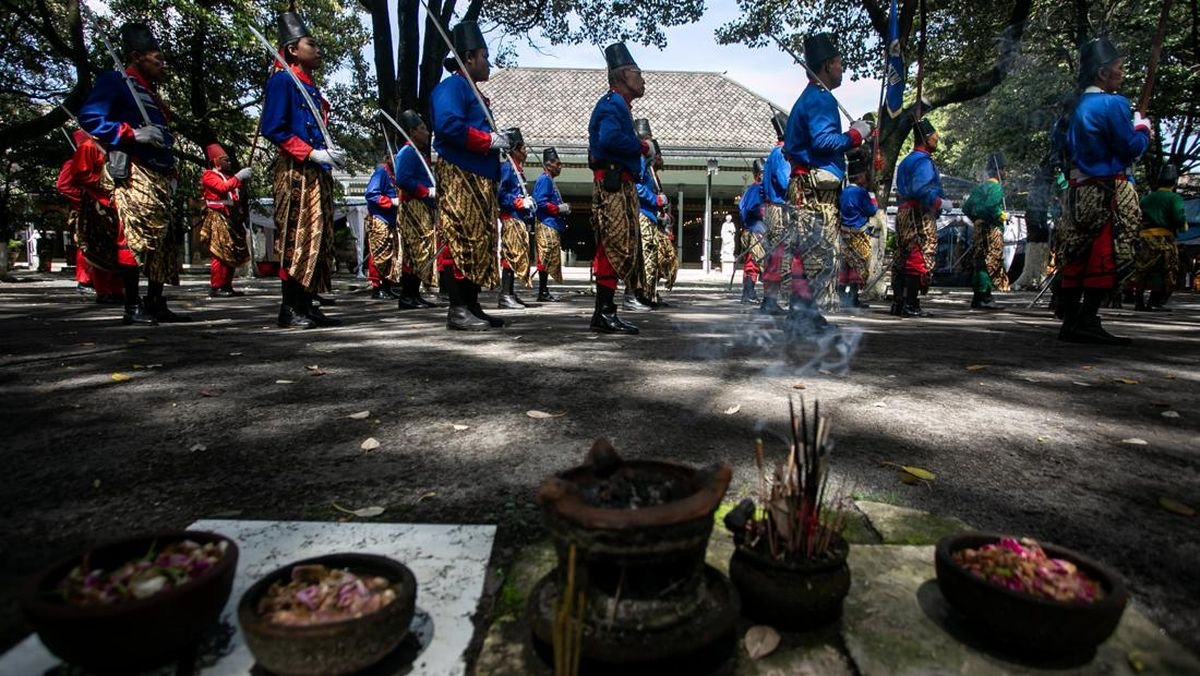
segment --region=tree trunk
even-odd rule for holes
[[[389,0],[364,0],[364,4],[371,16],[378,103],[381,109],[394,116],[399,105],[396,89],[396,70],[394,65],[395,53],[393,49]]]
[[[397,46],[397,86],[401,109],[418,109],[419,88],[420,42],[418,19],[419,0],[397,0],[396,9],[399,28],[399,42]]]
[[[430,0],[429,5],[430,11],[426,16],[425,37],[419,78],[420,82],[417,109],[431,125],[430,104],[432,90],[440,82],[443,62],[449,53],[449,48],[434,24],[436,20],[449,34],[449,20],[452,16],[456,0],[445,0],[441,3],[437,0]]]

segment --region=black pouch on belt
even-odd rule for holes
[[[602,184],[603,189],[608,192],[619,192],[621,184],[620,168],[614,163],[609,162],[605,164],[604,169],[605,172]]]

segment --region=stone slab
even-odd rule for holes
[[[418,583],[417,611],[412,630],[420,646],[414,648],[417,657],[388,673],[457,676],[466,673],[465,653],[475,630],[471,619],[479,604],[496,529],[489,525],[432,525],[356,523],[202,520],[188,528],[218,532],[235,540],[239,548],[239,561],[232,591],[214,640],[206,641],[197,660],[196,673],[211,676],[245,676],[254,668],[254,660],[244,642],[236,620],[236,606],[243,592],[260,577],[292,561],[339,552],[376,553],[399,560],[411,569]],[[0,674],[35,674],[58,673],[62,666],[34,634],[0,658]],[[175,667],[160,670],[164,674],[176,674]]]
[[[1081,665],[1019,663],[992,652],[978,643],[958,621],[937,588],[932,546],[906,546],[882,545],[851,547],[849,562],[853,579],[842,622],[842,639],[855,665],[862,675],[949,674],[1200,674],[1200,661],[1151,623],[1133,606],[1128,607],[1115,634],[1099,648],[1091,661]],[[1131,655],[1142,664],[1140,673],[1131,666]]]
[[[936,543],[942,536],[972,529],[969,525],[956,518],[939,516],[918,510],[879,502],[867,501],[856,501],[856,505],[865,516],[871,528],[879,534],[883,544],[896,545],[931,545]]]

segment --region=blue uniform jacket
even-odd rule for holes
[[[1149,133],[1143,130],[1134,130],[1131,120],[1132,115],[1129,101],[1121,95],[1101,92],[1085,92],[1079,100],[1072,115],[1067,137],[1070,161],[1075,169],[1089,177],[1110,177],[1120,175],[1144,153],[1149,145]]]
[[[831,172],[840,178],[845,178],[845,152],[857,145],[850,133],[842,133],[838,107],[833,94],[811,81],[795,103],[790,113],[785,131],[785,155],[791,163],[807,167],[811,170],[823,169]]]
[[[641,173],[642,141],[634,131],[632,114],[629,107],[623,97],[613,90],[601,97],[593,110],[588,126],[589,138],[589,155],[593,168],[600,169],[610,162],[614,163],[622,170],[636,179]]]
[[[915,149],[901,161],[896,173],[896,191],[901,201],[917,201],[925,212],[936,212],[940,209],[943,192],[938,171],[927,151],[920,149]]]
[[[168,119],[156,96],[150,93],[144,81],[131,69],[126,71],[133,80],[151,122],[162,128],[167,147],[161,149],[135,142],[132,135],[134,129],[144,126],[144,122],[123,75],[116,71],[104,71],[98,75],[92,88],[79,112],[78,120],[81,127],[109,149],[118,149],[128,152],[132,159],[142,165],[163,173],[173,171],[175,164],[170,148],[174,140],[166,127]]]
[[[441,158],[454,165],[477,175],[497,182],[500,178],[500,151],[490,149],[490,136],[493,131],[484,110],[472,89],[472,83],[460,72],[456,71],[437,85],[431,94],[431,106],[434,137],[433,147]]]
[[[407,201],[415,199],[423,199],[428,206],[433,207],[435,200],[429,197],[429,189],[433,184],[427,172],[418,155],[419,151],[410,144],[406,144],[396,154],[394,161],[394,173],[396,186],[402,192],[401,197],[402,201]]]
[[[544,172],[536,181],[532,195],[536,203],[536,217],[539,222],[561,233],[565,230],[565,222],[558,214],[558,208],[563,202],[554,182],[553,177]]]
[[[747,231],[758,234],[764,234],[766,230],[763,220],[763,210],[765,189],[763,183],[757,181],[747,186],[739,203],[739,210],[743,226]]]
[[[764,166],[764,190],[766,200],[773,204],[786,205],[787,191],[791,172],[789,163],[784,155],[784,146],[780,144],[775,146],[769,155]]]
[[[375,170],[368,183],[364,194],[367,204],[369,214],[385,221],[391,226],[396,225],[397,203],[397,192],[393,180],[392,173],[386,165],[380,164]]]
[[[871,198],[870,193],[863,187],[852,183],[844,188],[841,194],[839,203],[842,226],[851,229],[860,230],[866,226],[869,219],[878,212],[878,206]]]
[[[523,221],[533,218],[533,210],[525,209],[516,209],[515,202],[523,196],[521,175],[515,170],[512,162],[505,161],[500,168],[500,178],[497,189],[501,218],[516,218]]]
[[[287,72],[278,70],[267,81],[261,121],[261,132],[264,137],[298,161],[305,161],[312,149],[327,149],[316,118]],[[310,76],[297,66],[293,66],[292,70],[301,81],[313,102],[320,108],[323,122],[327,122],[329,106]]]
[[[658,198],[658,193],[656,189],[652,172],[652,165],[643,157],[641,161],[641,169],[636,187],[639,198],[639,212],[646,217],[654,224],[658,223],[657,212],[659,207]]]

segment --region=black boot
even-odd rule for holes
[[[491,325],[485,320],[474,315],[469,309],[464,287],[470,282],[455,279],[452,274],[444,270],[440,275],[439,287],[446,292],[449,298],[450,305],[447,317],[447,328],[451,330],[476,331],[485,331],[490,329]]]
[[[787,314],[787,311],[780,306],[778,302],[778,298],[779,288],[778,284],[772,284],[764,283],[764,294],[762,303],[759,309],[760,314],[764,314],[774,316],[782,316]]]
[[[398,304],[398,309],[402,310],[419,309],[426,307],[422,302],[419,293],[419,281],[414,275],[408,274],[402,274],[401,281],[399,287]]]
[[[904,310],[904,298],[906,283],[906,275],[893,275],[892,283],[893,293],[893,301],[889,311],[889,315],[900,317],[904,317],[903,308]]]
[[[503,269],[501,276],[501,289],[499,294],[497,307],[500,309],[524,309],[525,305],[516,295],[514,290],[515,274],[513,270],[509,269]]]
[[[750,292],[749,296],[750,302],[758,302],[758,298],[756,290],[757,284],[757,280],[752,278],[750,281]]]
[[[755,283],[748,277],[744,277],[743,282],[742,295],[740,301],[743,304],[753,303],[754,299],[754,291]]]
[[[315,327],[316,323],[303,313],[298,294],[299,286],[293,280],[282,280],[281,285],[281,303],[277,321],[277,325],[282,328],[291,328],[310,329]]]
[[[124,295],[124,313],[121,321],[127,325],[135,324],[144,325],[157,325],[157,320],[147,311],[138,294],[139,273],[136,266],[122,266],[121,272],[125,290]]]
[[[470,311],[474,316],[487,322],[491,328],[502,328],[505,324],[504,320],[496,317],[491,316],[485,313],[477,299],[482,288],[478,285],[468,280],[456,280],[463,290],[463,296]]]
[[[807,338],[819,336],[828,329],[829,324],[817,307],[815,302],[809,299],[802,299],[793,293],[784,327],[785,333],[791,338]]]
[[[393,287],[385,280],[381,280],[381,283],[373,289],[371,297],[374,300],[396,300],[397,297],[393,290]]]
[[[149,312],[161,323],[184,323],[194,321],[190,315],[184,315],[175,313],[168,308],[167,302],[163,294],[163,283],[149,281],[147,295],[144,304]]]
[[[1083,298],[1075,324],[1067,339],[1072,342],[1115,346],[1128,345],[1134,342],[1129,338],[1113,336],[1102,327],[1098,312],[1102,303],[1114,295],[1106,291],[1089,289],[1084,291]]]
[[[548,285],[548,272],[544,271],[538,271],[539,287],[537,298],[537,302],[557,302],[561,299],[556,295],[550,292]]]
[[[920,281],[919,277],[909,275],[905,277],[905,288],[903,306],[901,313],[903,317],[927,317],[930,315],[920,307],[919,295],[920,289]]]
[[[1149,298],[1147,302],[1147,310],[1155,312],[1170,312],[1170,309],[1163,307],[1170,294],[1157,290],[1152,290],[1149,294]]]
[[[335,327],[343,324],[340,320],[328,317],[323,313],[318,304],[313,302],[320,297],[314,292],[310,292],[302,287],[298,287],[297,293],[300,294],[300,301],[304,315],[308,317],[318,327]]]
[[[850,286],[851,306],[855,308],[866,309],[870,307],[869,304],[865,303],[860,300],[860,289],[858,285],[852,284]]]
[[[336,305],[336,302],[331,298],[324,297],[316,293],[306,293],[309,302],[319,306],[330,307]]]
[[[1056,314],[1062,321],[1058,338],[1064,341],[1074,341],[1074,332],[1078,322],[1083,290],[1079,288],[1063,288],[1058,291],[1057,298]]]
[[[622,306],[627,311],[639,312],[640,311],[648,311],[652,309],[650,305],[642,301],[637,290],[630,288],[627,284]]]
[[[636,335],[640,332],[636,326],[618,318],[615,300],[615,290],[601,285],[597,285],[595,309],[590,326],[592,330],[603,333],[632,335]]]
[[[407,293],[410,299],[420,308],[431,308],[438,307],[438,305],[427,300],[422,296],[421,289],[421,280],[415,273],[409,272],[402,275],[402,285],[407,281],[408,287]]]
[[[849,285],[839,285],[838,289],[839,303],[840,308],[845,309],[849,309],[854,307],[854,301],[850,289],[853,288]]]

